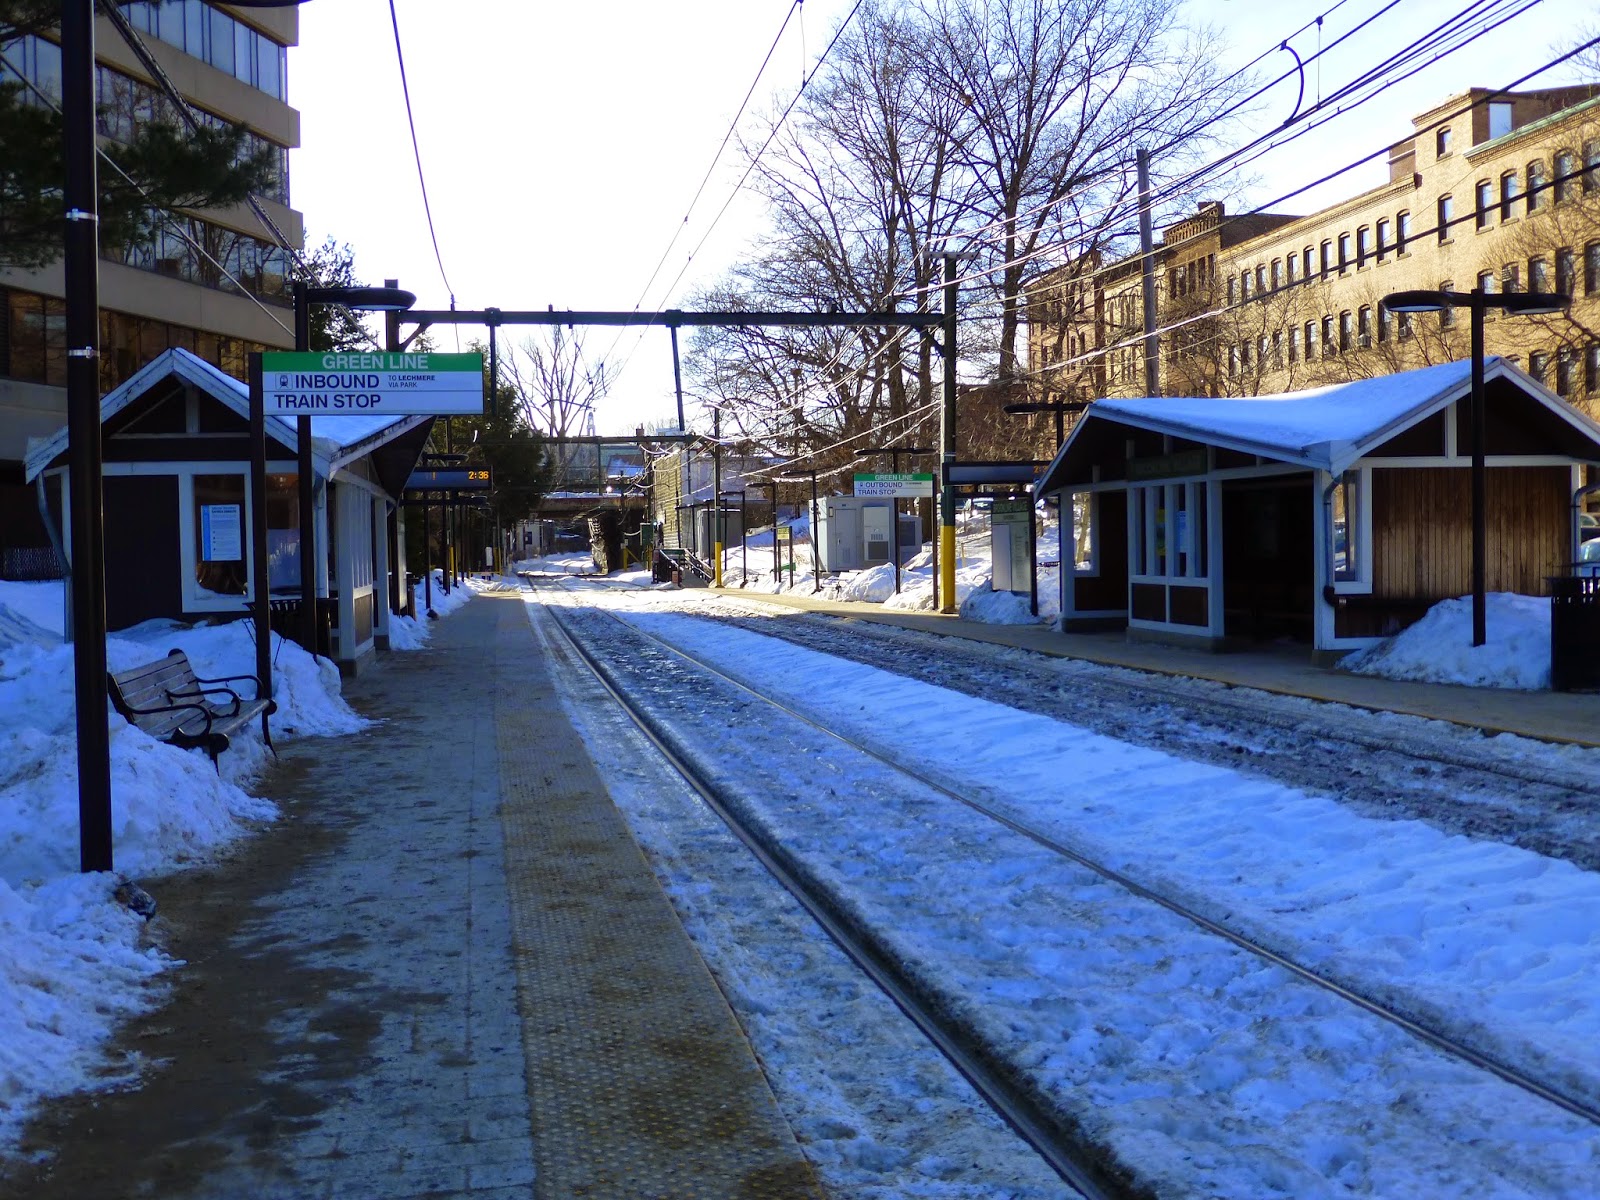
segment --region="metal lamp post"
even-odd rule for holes
[[[98,178],[96,156],[96,73],[93,0],[62,0],[60,28],[65,228],[63,263],[66,332],[72,628],[80,833],[80,869],[84,872],[113,870],[107,684],[104,539],[103,457],[100,424],[98,246]],[[233,7],[293,7],[301,0],[233,0]]]
[[[314,488],[311,445],[311,417],[299,415],[296,419],[297,483],[299,518],[299,559],[301,606],[301,644],[314,657],[318,652],[315,575],[311,565],[317,561],[315,554]],[[310,305],[315,304],[339,304],[362,311],[400,312],[409,309],[416,301],[415,294],[395,287],[313,287],[301,280],[293,283],[294,324],[294,350],[301,352],[310,351]]]
[[[1381,300],[1386,311],[1403,314],[1440,311],[1457,306],[1469,309],[1471,336],[1471,389],[1470,393],[1472,554],[1471,558],[1473,647],[1486,644],[1486,468],[1484,375],[1485,371],[1484,314],[1489,308],[1522,315],[1552,314],[1566,309],[1572,297],[1561,293],[1522,292],[1486,293],[1480,286],[1466,293],[1448,290],[1410,290],[1391,293]]]

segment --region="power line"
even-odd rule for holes
[[[431,212],[410,96],[395,5],[395,0],[389,0],[389,7],[407,117],[430,237],[441,276],[454,307],[455,295],[444,268]]]

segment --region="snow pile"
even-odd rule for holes
[[[1547,689],[1550,684],[1550,600],[1505,592],[1486,596],[1486,645],[1472,647],[1472,597],[1462,597],[1439,602],[1421,620],[1394,636],[1344,659],[1340,668],[1357,673],[1394,679],[1526,690]]]
[[[424,614],[420,617],[390,615],[390,649],[404,651],[420,649],[426,645],[430,635],[429,620],[444,617],[457,610],[481,590],[485,590],[490,585],[472,577],[462,577],[460,586],[447,590],[444,586],[444,573],[442,569],[433,569],[431,590],[421,582],[414,584],[411,611]],[[431,595],[431,610],[426,602]]]
[[[35,633],[0,643],[0,1011],[9,1016],[0,1046],[0,1145],[13,1142],[33,1105],[44,1096],[117,1082],[105,1074],[103,1046],[120,1020],[154,1002],[144,982],[173,965],[160,951],[140,945],[142,922],[112,899],[119,880],[111,874],[79,875],[79,824],[73,646],[61,642],[62,584],[0,583],[0,610],[27,621]],[[110,719],[111,826],[117,870],[144,877],[203,860],[277,812],[275,805],[242,789],[268,762],[257,723],[236,735],[217,772],[204,752],[179,750],[145,735],[112,712]],[[200,677],[254,674],[253,623],[191,627],[161,619],[108,637],[107,664],[116,672],[183,648]],[[275,734],[344,734],[366,725],[341,699],[338,670],[328,660],[314,660],[295,643],[273,636]],[[237,685],[248,699],[251,684]]]

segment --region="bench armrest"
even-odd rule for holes
[[[195,677],[197,682],[202,684],[215,683],[225,684],[234,682],[249,681],[255,685],[256,699],[262,699],[262,689],[260,680],[254,675],[245,674],[233,676],[210,678]]]
[[[177,690],[168,690],[167,695],[170,700],[180,700],[188,697],[225,696],[232,700],[231,712],[223,713],[218,711],[217,716],[230,716],[237,713],[243,701],[237,692],[228,687],[196,687],[191,689]]]
[[[135,707],[124,703],[120,707],[120,711],[131,716],[142,716],[183,711],[192,711],[204,717],[206,724],[205,732],[209,734],[214,714],[211,709],[202,704],[178,704],[148,707]]]

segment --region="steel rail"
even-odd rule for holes
[[[630,698],[621,682],[571,631],[555,606],[544,604],[553,626],[641,733],[773,877],[788,891],[854,964],[868,976],[979,1094],[1084,1200],[1114,1200],[1130,1193],[1076,1153],[1062,1135],[1060,1122],[991,1065],[979,1048],[970,1047],[957,1032],[950,1030],[894,965],[863,938],[854,924],[790,868],[788,855],[751,832],[739,819],[718,788],[673,746],[671,734]],[[537,592],[541,585],[530,581],[530,590]],[[626,629],[639,632],[617,619]]]
[[[948,785],[895,757],[822,725],[816,719],[753,688],[695,655],[627,622],[606,610],[597,608],[637,637],[653,642],[718,679],[973,810],[1049,850],[1251,954],[1282,969],[1391,1024],[1415,1038],[1571,1114],[1600,1126],[1600,1110],[1415,1020],[1200,913],[1149,888],[1130,877]]]

